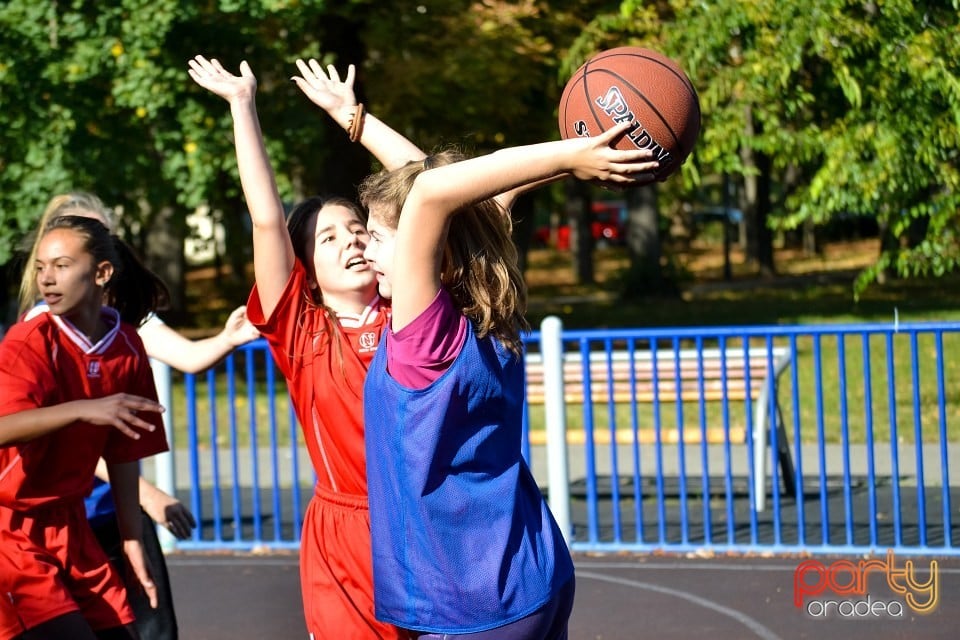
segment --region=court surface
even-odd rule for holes
[[[824,572],[814,566],[806,575],[811,588],[840,560],[858,564],[860,557],[721,557],[650,554],[576,554],[577,579],[576,601],[570,624],[570,640],[692,639],[696,638],[762,640],[805,638],[824,640],[948,639],[960,637],[960,558],[895,557],[893,582],[902,584],[906,561],[912,559],[917,582],[929,582],[931,560],[936,560],[937,606],[925,616],[914,612],[904,594],[895,593],[882,569],[868,575],[864,594],[839,596],[829,591],[804,597],[802,609],[794,606],[794,582],[796,567],[805,560],[819,560]],[[296,553],[232,554],[175,553],[167,556],[180,628],[180,637],[186,640],[268,640],[307,637],[302,618]],[[835,572],[837,584],[850,584],[850,572]],[[918,594],[918,606],[930,601],[927,594]],[[329,638],[341,637],[334,630]]]

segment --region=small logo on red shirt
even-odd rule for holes
[[[375,350],[377,345],[377,336],[376,332],[363,332],[358,339],[361,353]]]
[[[88,364],[87,378],[99,378],[101,375],[101,368],[99,360],[91,360]]]

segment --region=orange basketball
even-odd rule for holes
[[[651,148],[660,164],[656,179],[662,181],[676,171],[692,151],[700,131],[701,117],[698,95],[688,77],[676,62],[661,53],[641,47],[619,47],[601,52],[582,65],[567,82],[559,106],[559,125],[562,138],[597,135],[625,119],[634,125],[615,145],[618,149]]]

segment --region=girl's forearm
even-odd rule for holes
[[[241,184],[245,199],[254,226],[284,226],[284,215],[281,201],[262,135],[254,99],[250,98],[231,101],[230,106],[233,119],[236,153]]]
[[[0,418],[0,446],[29,441],[55,431],[68,425],[77,420],[80,414],[80,401],[72,401],[55,405],[20,411]]]
[[[293,268],[295,260],[293,249],[286,227],[285,216],[261,132],[253,97],[249,99],[231,101],[231,111],[233,118],[236,151],[241,184],[253,226],[253,241],[254,269],[262,310],[268,317],[279,302],[285,282]]]
[[[190,340],[165,324],[158,323],[155,327],[141,328],[140,333],[149,356],[183,372],[195,374],[204,371],[218,362],[233,350],[234,346],[223,332],[210,337],[196,340]]]
[[[527,188],[562,177],[569,172],[573,162],[571,156],[572,150],[566,141],[555,141],[505,149],[424,172],[418,176],[414,188],[423,205],[436,207],[452,212],[467,204],[491,198],[503,193]]]
[[[115,506],[121,539],[126,540],[140,540],[142,535],[142,524],[140,512],[139,493],[140,474],[138,461],[122,463],[107,463],[109,478]]]
[[[404,136],[371,114],[367,113],[363,116],[363,123],[359,142],[389,171],[400,167],[413,160],[421,160],[427,156],[422,150]]]

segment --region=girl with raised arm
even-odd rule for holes
[[[526,292],[510,235],[511,218],[495,196],[569,175],[626,187],[652,182],[656,165],[648,151],[616,151],[609,144],[628,129],[623,124],[600,136],[511,148],[469,160],[447,152],[369,177],[360,187],[361,202],[368,208],[371,240],[364,254],[377,273],[381,295],[391,295],[393,310],[389,328],[370,367],[364,391],[367,458],[378,462],[368,467],[376,612],[378,619],[395,624],[421,639],[459,638],[508,640],[565,638],[574,594],[573,564],[563,538],[521,454],[521,418],[524,388],[522,344]]]
[[[247,62],[241,62],[239,75],[228,73],[218,61],[199,56],[189,61],[189,73],[195,82],[228,101],[232,115],[240,180],[253,224],[255,286],[248,301],[248,315],[269,343],[274,358],[285,377],[317,478],[314,495],[306,509],[301,540],[301,585],[307,629],[312,638],[404,638],[392,625],[376,620],[374,612],[362,412],[362,383],[389,315],[388,302],[377,295],[375,274],[362,255],[369,239],[360,207],[341,197],[312,197],[295,206],[286,220],[262,137],[255,105],[256,80]],[[325,72],[314,60],[296,63],[301,75],[294,79],[302,91],[387,166],[392,168],[424,156],[419,149],[371,115],[363,116],[353,94],[353,67],[342,83],[332,66]]]

